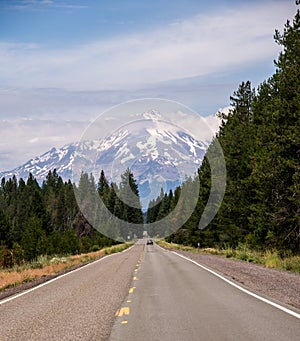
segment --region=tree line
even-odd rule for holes
[[[208,246],[221,246],[225,244],[233,246],[243,243],[253,248],[275,248],[284,252],[288,250],[294,253],[299,253],[300,249],[300,131],[300,15],[298,10],[292,22],[287,21],[282,34],[276,29],[274,37],[276,43],[283,48],[275,62],[276,72],[256,89],[252,88],[250,81],[242,82],[230,98],[233,109],[227,114],[220,112],[219,116],[222,122],[216,137],[222,146],[225,157],[227,172],[227,186],[223,202],[216,216],[206,229],[199,231],[198,224],[209,196],[211,180],[211,169],[206,156],[198,172],[199,179],[201,184],[197,206],[190,219],[176,232],[171,235],[167,240],[186,244]],[[215,139],[208,149],[214,148]]]
[[[42,254],[72,254],[88,252],[97,250],[105,246],[109,246],[116,243],[116,241],[102,234],[100,225],[95,230],[85,217],[78,205],[75,194],[84,194],[86,198],[86,204],[91,206],[90,193],[96,193],[101,197],[113,214],[128,222],[143,223],[143,216],[142,211],[139,207],[139,196],[137,186],[132,173],[128,170],[123,174],[120,186],[107,183],[103,170],[97,185],[92,174],[82,173],[78,185],[72,184],[70,180],[65,183],[55,170],[49,172],[41,187],[31,173],[26,182],[22,178],[18,180],[15,176],[7,180],[2,177],[0,191],[0,266],[8,267],[25,260],[30,261]],[[121,192],[125,195],[129,190],[129,186],[131,191],[135,191],[137,200],[136,207],[132,208],[122,203],[119,197]],[[117,240],[127,240],[128,231],[118,230]]]

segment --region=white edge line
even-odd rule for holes
[[[195,261],[184,256],[174,251],[170,251],[174,254],[182,258],[191,262],[205,270],[220,278],[221,279],[231,285],[243,292],[249,295],[254,297],[259,300],[263,301],[263,302],[275,307],[299,319],[300,319],[300,314],[297,313],[293,311],[278,304],[258,295],[246,289],[231,281],[214,271],[200,264]]]
[[[73,273],[103,260],[111,256],[126,252],[127,251],[134,247],[135,243],[133,245],[126,249],[120,252],[117,252],[112,254],[106,255],[97,260],[91,262],[76,269],[70,271],[64,274],[58,276],[52,279],[24,291],[20,293],[7,298],[0,301],[0,305],[4,304],[17,298],[27,294],[42,287],[51,283],[57,280],[69,275]]]

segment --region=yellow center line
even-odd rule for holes
[[[129,289],[129,293],[133,293],[134,289],[136,289],[136,287],[133,287]]]
[[[121,316],[125,315],[129,315],[130,313],[130,308],[128,307],[124,307],[120,308],[120,309],[116,311],[115,316],[121,317]]]

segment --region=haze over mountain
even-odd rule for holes
[[[14,175],[18,178],[27,179],[30,172],[41,184],[46,177],[49,171],[56,169],[57,173],[65,180],[78,181],[82,171],[93,173],[96,182],[99,178],[101,170],[105,172],[107,180],[119,183],[121,175],[127,168],[131,169],[138,183],[143,207],[153,198],[157,196],[162,188],[167,191],[176,187],[188,176],[193,176],[201,164],[208,145],[208,141],[198,141],[192,136],[181,128],[163,121],[157,121],[156,112],[152,111],[138,120],[133,125],[124,127],[112,133],[104,139],[98,140],[85,140],[65,145],[61,148],[53,148],[45,153],[30,160],[24,164],[12,170],[1,172],[0,177],[10,178]]]

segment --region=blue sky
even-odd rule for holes
[[[54,146],[58,147],[75,140],[79,140],[84,128],[104,110],[123,101],[148,97],[158,97],[178,101],[205,116],[214,115],[218,109],[229,105],[229,97],[241,81],[250,79],[255,87],[274,72],[273,61],[278,56],[279,48],[274,42],[273,35],[276,28],[282,31],[283,26],[287,19],[292,19],[296,11],[294,0],[227,0],[146,1],[138,0],[115,0],[111,1],[91,0],[0,0],[0,135],[0,171],[10,169],[47,150]]]
[[[33,42],[47,46],[61,46],[65,44],[69,45],[88,42],[95,39],[121,36],[141,30],[147,30],[151,32],[153,28],[167,25],[193,16],[200,13],[209,13],[215,11],[223,11],[232,6],[247,2],[235,0],[226,1],[216,0],[209,1],[189,0],[185,1],[179,0],[168,1],[154,0],[150,1],[132,0],[118,0],[110,1],[96,0],[92,1],[86,0],[13,0],[2,0],[0,4],[1,14],[1,27],[0,38],[14,41]],[[253,4],[254,0],[248,2]]]

